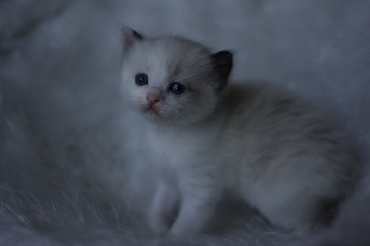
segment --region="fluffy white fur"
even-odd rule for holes
[[[353,173],[359,166],[352,153],[345,136],[316,109],[308,106],[301,100],[272,86],[260,84],[230,85],[225,89],[232,66],[232,54],[226,51],[213,54],[202,45],[180,37],[170,36],[155,38],[142,37],[131,29],[124,28],[124,48],[122,90],[124,97],[139,115],[134,114],[130,117],[132,125],[127,127],[136,134],[134,138],[140,139],[138,145],[141,153],[148,156],[148,169],[158,169],[162,179],[149,214],[149,222],[153,230],[160,234],[166,234],[170,227],[170,235],[183,236],[195,232],[201,232],[214,212],[216,205],[225,191],[232,194],[256,208],[273,223],[289,230],[305,231],[311,229],[319,219],[323,206],[337,202],[349,194],[354,177]],[[186,88],[184,93],[178,95],[169,90],[174,82],[182,83]],[[135,83],[135,77],[139,74],[146,74],[148,78],[147,84],[139,85]],[[177,200],[179,212],[172,225],[169,216],[175,216],[175,207]],[[135,156],[139,154],[132,150]]]

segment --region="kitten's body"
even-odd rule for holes
[[[201,231],[208,220],[212,215],[216,204],[224,192],[229,192],[242,199],[258,209],[272,222],[288,229],[304,230],[314,226],[323,203],[342,198],[350,189],[350,171],[355,162],[348,150],[342,135],[337,131],[318,113],[296,98],[269,85],[232,85],[225,89],[232,64],[231,54],[224,51],[212,55],[208,50],[199,44],[177,37],[165,37],[153,39],[144,39],[130,29],[125,29],[125,54],[123,68],[123,94],[133,103],[134,111],[131,121],[141,125],[140,145],[152,163],[148,163],[148,167],[159,169],[162,177],[149,214],[149,222],[153,230],[163,235],[170,229],[171,234],[178,235]],[[187,87],[183,94],[176,95],[170,91],[174,81],[182,83]],[[149,82],[140,86],[135,83],[135,76],[142,73],[146,74]],[[170,216],[174,214],[178,202],[180,203],[178,215],[171,228]]]

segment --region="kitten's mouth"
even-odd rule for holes
[[[148,106],[145,110],[146,113],[152,116],[156,116],[159,115],[158,109],[157,108],[152,106]]]

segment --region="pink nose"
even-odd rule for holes
[[[147,97],[146,97],[148,101],[151,105],[153,105],[158,102],[160,101],[160,95],[157,93],[153,92],[149,92],[147,95]]]

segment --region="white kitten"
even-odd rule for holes
[[[351,188],[352,167],[356,166],[356,162],[347,148],[345,139],[332,125],[302,101],[287,93],[268,85],[227,85],[232,66],[232,54],[226,50],[213,54],[201,44],[176,36],[167,36],[155,38],[147,38],[128,28],[124,28],[124,47],[122,93],[134,110],[131,120],[137,143],[149,160],[148,167],[160,170],[162,178],[149,213],[149,223],[153,230],[160,234],[185,235],[191,232],[200,232],[214,212],[215,206],[224,192],[229,192],[244,200],[256,208],[273,223],[292,230],[308,230],[314,225],[324,204],[343,198]],[[174,221],[170,219],[175,213],[178,207],[178,214]]]

